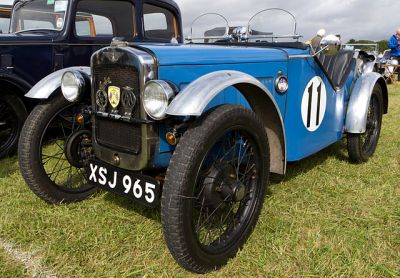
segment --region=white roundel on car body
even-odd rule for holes
[[[302,119],[305,127],[311,132],[316,131],[320,126],[323,121],[325,115],[327,98],[326,87],[323,81],[319,76],[314,76],[310,81],[305,88],[302,100],[301,109]]]

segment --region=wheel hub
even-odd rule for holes
[[[73,133],[66,139],[64,151],[66,157],[69,163],[73,166],[79,168],[83,168],[85,165],[87,160],[92,153],[91,140],[91,132],[85,129],[77,131]]]
[[[213,166],[209,172],[208,176],[204,179],[203,183],[204,189],[202,194],[202,198],[205,205],[212,209],[223,208],[227,204],[232,201],[236,202],[240,202],[246,195],[246,187],[239,181],[237,181],[235,169],[230,165],[226,164],[226,165]]]
[[[246,187],[240,182],[236,182],[233,188],[233,193],[234,191],[233,198],[234,196],[234,201],[239,202],[242,200],[243,200],[246,195]]]

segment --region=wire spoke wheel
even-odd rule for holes
[[[229,258],[234,257],[239,249],[243,246],[256,224],[263,202],[266,188],[268,183],[270,158],[268,138],[264,127],[260,119],[252,111],[236,105],[225,105],[214,109],[201,117],[185,133],[177,146],[169,165],[163,189],[161,211],[164,234],[169,250],[180,265],[191,271],[201,273],[212,271],[226,264]]]
[[[378,124],[379,126],[379,112],[380,114],[379,102],[378,98],[376,95],[372,95],[370,103],[368,110],[367,123],[366,131],[362,136],[362,146],[363,150],[365,153],[369,153],[373,152],[374,149],[374,145],[377,140],[377,138],[379,135]]]
[[[66,147],[66,143],[72,135],[84,128],[78,124],[76,121],[76,116],[81,110],[79,106],[70,106],[59,111],[49,123],[42,136],[40,149],[41,161],[43,169],[49,179],[63,190],[74,191],[86,190],[89,186],[87,184],[86,172],[85,167],[75,167],[67,158],[66,152],[70,151]],[[90,153],[90,145],[91,141],[90,134],[85,135],[77,139],[81,139],[80,145],[79,154],[85,155]],[[91,128],[87,124],[86,128]],[[80,159],[85,160],[84,156]]]
[[[359,163],[367,162],[372,155],[374,154],[378,144],[381,130],[382,123],[383,109],[383,96],[382,89],[380,85],[376,84],[373,90],[368,108],[367,115],[366,129],[365,133],[361,134],[347,134],[347,147],[350,159],[352,162]]]
[[[77,118],[82,119],[82,112],[86,106],[84,102],[80,103],[70,103],[60,94],[35,107],[35,108],[29,116],[22,130],[21,137],[19,144],[19,163],[21,168],[21,172],[29,188],[40,198],[49,203],[67,203],[81,201],[88,198],[93,194],[97,192],[97,188],[89,183],[86,176],[88,161],[92,155],[91,123],[89,117],[79,124]]]
[[[261,164],[257,163],[260,159],[259,154],[254,152],[255,147],[255,143],[245,132],[238,130],[227,132],[223,137],[221,137],[205,156],[198,175],[196,179],[195,198],[193,205],[193,230],[196,235],[199,242],[205,250],[212,252],[224,247],[231,240],[237,238],[236,234],[241,232],[240,226],[251,212],[248,208],[254,200],[254,192],[257,185],[257,173]]]

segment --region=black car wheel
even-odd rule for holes
[[[14,154],[16,152],[18,144],[18,140],[24,123],[28,115],[24,104],[21,99],[17,96],[12,94],[2,94],[0,91],[0,159]]]
[[[269,146],[265,128],[254,112],[235,105],[225,105],[216,109],[199,119],[182,137],[174,153],[169,166],[164,184],[161,209],[163,230],[167,244],[173,256],[181,266],[193,272],[204,273],[217,269],[227,263],[228,259],[234,257],[250,235],[257,221],[263,202],[266,188],[269,178]]]
[[[66,203],[80,201],[87,198],[98,190],[87,182],[86,173],[87,159],[91,154],[91,141],[90,122],[83,125],[78,124],[76,116],[81,113],[84,104],[80,103],[73,104],[65,100],[62,95],[58,95],[35,107],[35,108],[29,116],[22,130],[21,137],[19,144],[19,162],[22,174],[27,184],[34,193],[48,203]]]
[[[379,139],[381,130],[382,123],[383,109],[383,96],[381,87],[377,84],[374,88],[370,101],[368,111],[366,132],[362,134],[348,134],[347,139],[347,145],[349,156],[351,161],[355,163],[362,163],[367,162],[374,153],[378,144]]]

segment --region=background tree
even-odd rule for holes
[[[378,44],[378,49],[379,53],[383,53],[387,48],[388,50],[388,40],[375,41],[367,40],[359,40],[351,39],[346,43],[349,44]],[[363,47],[362,50],[370,51],[374,50],[373,47]]]

